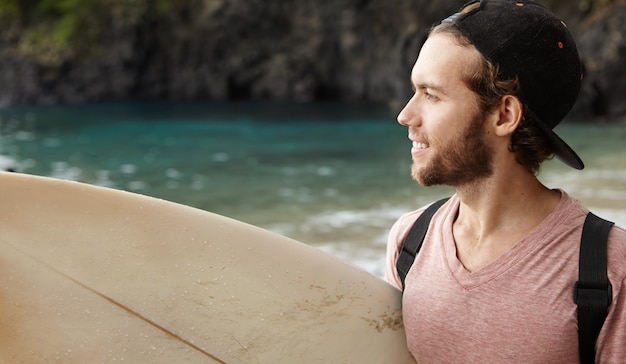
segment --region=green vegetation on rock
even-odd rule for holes
[[[66,60],[87,56],[98,50],[103,41],[117,30],[131,28],[147,18],[160,18],[174,10],[177,2],[173,0],[0,0],[0,31],[3,39],[16,44],[16,48],[21,55],[48,64],[59,64]]]

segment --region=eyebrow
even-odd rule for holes
[[[445,93],[442,87],[438,85],[434,84],[431,84],[423,82],[417,84],[411,83],[414,91],[418,90],[429,89],[443,93]]]

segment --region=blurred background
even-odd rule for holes
[[[398,0],[267,1],[263,0],[0,0],[0,168],[81,181],[140,193],[198,207],[269,229],[326,250],[380,276],[384,270],[385,239],[391,225],[403,213],[453,192],[446,188],[422,188],[410,179],[410,146],[405,129],[394,122],[397,113],[412,93],[408,76],[429,27],[459,8],[466,1]],[[626,23],[626,0],[551,0],[542,2],[565,20],[575,37],[586,69],[579,101],[558,131],[579,153],[587,166],[583,171],[570,170],[554,160],[547,163],[539,177],[551,187],[562,187],[601,215],[626,226]]]

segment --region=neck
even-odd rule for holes
[[[508,177],[500,175],[492,176],[484,180],[475,182],[466,186],[457,186],[456,190],[461,202],[458,214],[453,227],[459,258],[469,271],[479,269],[505,252],[531,231],[547,216],[553,211],[560,199],[560,192],[551,190],[546,187],[533,175],[529,173],[524,173]]]
[[[461,201],[458,220],[478,220],[483,229],[496,228],[512,221],[517,225],[525,220],[535,225],[548,215],[556,206],[560,199],[560,192],[547,189],[535,176],[528,173],[524,176],[518,176],[514,178],[498,179],[490,178],[465,186],[457,187],[456,191]]]

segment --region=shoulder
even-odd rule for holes
[[[609,241],[620,245],[624,248],[626,248],[626,230],[622,227],[614,224],[609,232]]]
[[[620,226],[614,225],[609,232],[608,244],[607,248],[608,262],[608,277],[612,287],[613,299],[609,309],[607,317],[597,342],[598,350],[597,356],[598,362],[624,362],[626,359],[626,348],[623,343],[626,338],[626,230]]]
[[[398,258],[399,252],[411,228],[416,221],[432,203],[420,208],[403,214],[392,226],[388,236],[386,258],[386,262],[385,279],[390,283],[400,289],[401,289],[401,283],[396,268],[396,262]],[[439,219],[437,215],[446,212],[441,210],[449,209],[449,206],[454,206],[455,202],[458,206],[458,199],[457,201],[454,196],[442,206],[440,208],[433,218],[433,220]]]
[[[396,237],[396,241],[401,242],[405,239],[411,228],[420,216],[422,216],[427,209],[443,200],[447,200],[438,209],[432,219],[436,221],[437,215],[441,215],[448,209],[458,205],[458,199],[455,194],[453,197],[435,201],[418,209],[403,214],[393,225],[391,231],[391,236]]]
[[[626,279],[626,230],[620,226],[614,225],[609,232],[607,247],[608,263],[609,274],[614,276],[615,280],[620,281]]]

